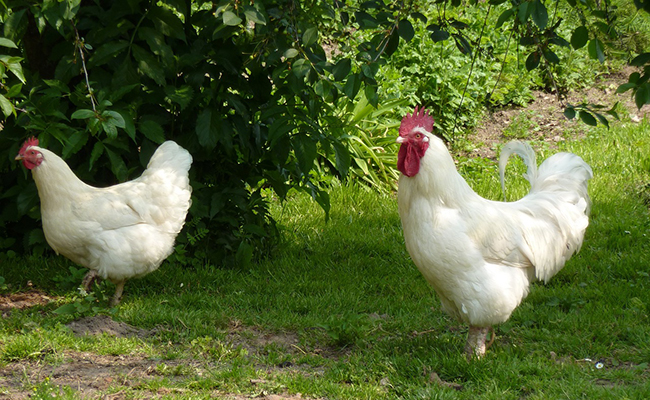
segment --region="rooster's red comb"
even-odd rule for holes
[[[399,136],[407,136],[414,128],[418,127],[422,127],[428,132],[433,132],[434,119],[430,116],[428,110],[421,106],[419,110],[417,106],[416,106],[413,114],[406,114],[402,120],[399,130]]]
[[[24,153],[28,147],[33,146],[38,146],[39,142],[37,138],[33,137],[31,137],[25,141],[19,152],[20,155],[24,154]]]

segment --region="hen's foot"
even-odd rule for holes
[[[117,283],[116,284],[116,289],[114,294],[110,302],[110,306],[116,306],[120,301],[122,296],[125,283],[125,281],[121,281]]]
[[[465,348],[465,351],[468,361],[475,357],[480,359],[484,356],[486,351],[487,347],[492,344],[493,338],[486,346],[486,341],[488,332],[490,331],[491,327],[478,327],[470,326],[467,340]]]
[[[85,291],[88,292],[93,282],[94,282],[98,279],[98,275],[96,270],[89,270],[82,280],[82,286]]]

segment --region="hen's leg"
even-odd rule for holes
[[[82,280],[82,286],[86,292],[88,292],[92,283],[97,279],[97,275],[98,275],[96,270],[89,270]]]
[[[490,327],[480,327],[470,326],[466,345],[465,350],[468,360],[471,360],[473,357],[480,358],[485,355],[486,349],[486,343],[487,335],[489,331]]]
[[[120,301],[123,293],[123,289],[126,281],[124,280],[123,280],[116,283],[116,289],[114,294],[110,302],[110,305],[113,306],[117,305]]]

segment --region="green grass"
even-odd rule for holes
[[[302,394],[305,398],[432,399],[637,399],[650,397],[650,320],[650,217],[650,124],[619,125],[611,130],[594,129],[580,142],[562,142],[561,149],[581,155],[595,170],[590,189],[593,202],[591,223],[581,252],[547,285],[537,284],[509,321],[497,327],[497,340],[484,359],[468,363],[463,356],[466,327],[442,314],[438,300],[411,262],[404,246],[394,195],[376,193],[352,184],[333,187],[331,219],[325,224],[322,209],[301,194],[274,208],[284,239],[273,256],[244,271],[235,267],[184,269],[167,262],[152,275],[127,283],[124,300],[111,317],[141,329],[155,330],[145,338],[76,337],[63,326],[74,318],[52,313],[55,308],[76,298],[76,291],[64,285],[70,263],[61,258],[2,259],[2,274],[10,291],[25,289],[27,281],[57,299],[58,303],[12,311],[0,324],[0,370],[16,363],[38,363],[51,369],[67,360],[74,351],[109,356],[139,357],[151,361],[153,374],[129,385],[119,378],[95,395],[120,393],[128,398],[196,399],[235,393],[249,398],[264,393]],[[485,160],[464,160],[459,169],[479,193],[494,200],[502,197],[495,164]],[[19,385],[36,398],[80,398],[74,387],[57,386],[56,376],[22,377]],[[525,181],[513,175],[523,170],[516,162],[508,169],[507,182],[509,199],[525,193]],[[559,150],[543,147],[538,156],[539,161]],[[285,340],[279,342],[258,340],[275,335]],[[433,372],[445,383],[437,384]]]

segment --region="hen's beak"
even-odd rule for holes
[[[20,154],[18,154],[15,158],[15,160],[22,160],[23,158],[24,157]]]
[[[401,144],[402,143],[406,142],[406,138],[401,136],[398,136],[396,140],[396,142]]]

